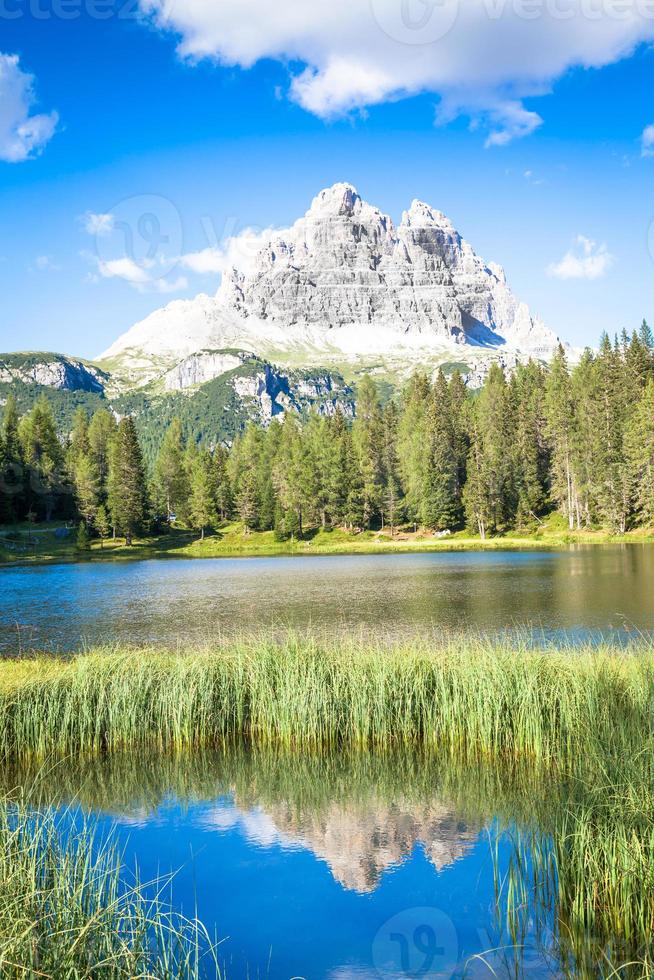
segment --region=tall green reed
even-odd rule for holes
[[[400,648],[288,637],[279,641],[239,640],[219,649],[176,654],[143,650],[90,652],[67,661],[48,659],[0,663],[0,743],[6,756],[76,751],[93,753],[148,744],[160,747],[200,746],[240,737],[263,743],[306,747],[424,745],[468,757],[522,757],[563,764],[597,747],[619,752],[636,751],[654,731],[654,649],[644,645],[628,654],[607,648],[547,650],[470,640],[433,647],[415,641]]]
[[[129,980],[136,978],[164,980],[197,980],[200,976],[219,976],[215,947],[201,924],[174,913],[162,896],[162,881],[145,887],[128,876],[112,838],[100,839],[89,822],[79,812],[67,811],[59,813],[50,808],[35,808],[27,798],[0,799],[0,975],[4,978],[44,978],[50,980]]]

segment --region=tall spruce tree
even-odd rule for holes
[[[631,501],[640,523],[651,527],[654,523],[654,379],[648,385],[627,426],[626,443],[626,451]]]
[[[111,442],[108,484],[108,504],[111,515],[112,523],[118,534],[124,536],[127,546],[131,546],[133,538],[136,534],[145,530],[148,512],[148,503],[143,459],[133,419],[129,415],[121,420],[114,438]]]
[[[439,371],[429,396],[425,419],[422,505],[419,512],[421,523],[430,528],[448,529],[457,524],[461,517],[461,498],[459,482],[459,461],[457,451],[457,439],[448,384],[443,373]]]
[[[5,405],[0,436],[0,444],[2,451],[0,457],[0,522],[9,523],[17,520],[25,515],[25,472],[23,456],[19,435],[19,419],[14,394],[9,394]]]
[[[526,365],[519,365],[511,380],[511,408],[515,421],[515,430],[513,460],[516,506],[516,521],[520,527],[540,518],[547,503],[549,458],[545,434],[544,383],[543,371],[537,363],[531,361]]]
[[[235,440],[229,460],[229,476],[233,494],[234,506],[236,513],[243,524],[245,533],[257,529],[261,507],[260,484],[259,478],[263,451],[263,438],[259,430],[253,425],[249,425],[243,435]]]
[[[189,515],[189,498],[194,470],[189,474],[185,465],[185,447],[180,419],[173,419],[165,433],[155,462],[154,477],[155,496],[157,505],[166,514],[166,518],[169,522],[173,514],[180,520]]]
[[[109,458],[111,442],[116,433],[117,423],[113,413],[103,408],[98,410],[92,415],[88,428],[88,434],[89,454],[97,475],[99,484],[99,493],[101,501],[106,504],[107,494],[107,484],[109,468]]]
[[[578,436],[577,409],[564,348],[560,345],[553,359],[546,378],[544,403],[545,415],[545,433],[549,443],[551,454],[550,483],[552,495],[568,522],[571,531],[580,521],[578,476],[575,465],[575,451]]]
[[[359,384],[356,417],[353,426],[353,443],[358,454],[362,481],[363,522],[366,527],[370,527],[373,521],[380,516],[384,484],[383,469],[383,428],[382,413],[378,390],[374,380],[366,375]]]
[[[473,430],[470,441],[474,444],[474,479],[478,485],[474,495],[475,508],[479,508],[479,501],[484,501],[483,527],[494,532],[506,528],[515,516],[516,506],[513,462],[514,420],[511,410],[510,395],[503,369],[494,362],[475,404]],[[475,516],[475,521],[481,528],[479,516]],[[468,494],[468,509],[473,499]]]
[[[427,458],[425,450],[427,423],[426,416],[431,393],[431,385],[426,375],[418,372],[409,381],[403,392],[401,413],[398,425],[398,448],[399,464],[405,498],[405,503],[408,519],[416,524],[422,523],[424,516]]]
[[[58,438],[54,418],[50,404],[46,396],[40,396],[32,409],[20,422],[19,431],[22,453],[27,469],[28,482],[27,499],[27,510],[31,510],[40,518],[47,522],[51,520],[64,495],[69,491],[64,468],[64,450]]]
[[[215,473],[211,454],[206,450],[199,453],[194,462],[191,477],[189,509],[192,523],[201,532],[201,540],[204,539],[206,529],[215,526],[218,520],[218,511],[216,501]]]

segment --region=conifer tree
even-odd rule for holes
[[[430,393],[425,419],[424,447],[424,484],[422,504],[419,512],[421,522],[427,527],[441,529],[449,528],[460,520],[461,508],[456,432],[452,415],[452,406],[448,384],[443,373],[439,371]]]
[[[111,441],[115,436],[117,428],[116,420],[111,412],[104,408],[98,410],[92,415],[88,428],[88,434],[89,454],[98,478],[100,499],[106,504],[110,449]]]
[[[363,523],[369,528],[372,522],[380,513],[384,485],[383,474],[383,429],[381,408],[377,386],[371,377],[365,375],[358,388],[357,412],[353,427],[353,443],[358,454],[362,480]]]
[[[277,455],[274,463],[273,480],[278,502],[284,512],[292,512],[298,528],[298,536],[302,538],[306,512],[309,505],[312,469],[311,461],[305,451],[297,420],[288,414],[282,425]]]
[[[503,369],[494,362],[475,404],[473,433],[471,440],[474,444],[474,479],[476,484],[474,496],[468,495],[468,514],[474,499],[475,520],[479,527],[496,531],[508,526],[515,514],[515,486],[513,468],[513,446],[514,434],[509,391]]]
[[[647,321],[643,318],[639,332],[639,338],[643,346],[650,351],[654,350],[654,335]]]
[[[579,492],[577,474],[575,470],[575,447],[577,439],[577,412],[564,348],[560,345],[554,357],[547,375],[545,387],[545,432],[551,446],[551,493],[567,519],[570,530],[579,524]]]
[[[262,450],[262,436],[254,425],[249,425],[243,435],[234,442],[229,462],[229,475],[233,493],[235,511],[243,524],[245,533],[257,529],[260,510],[259,476]]]
[[[19,434],[19,420],[14,394],[9,394],[5,405],[0,433],[0,445],[2,449],[0,457],[0,521],[9,523],[18,519],[25,514],[25,477],[24,464]]]
[[[89,433],[89,420],[88,415],[85,409],[80,407],[76,411],[74,415],[72,431],[70,436],[67,455],[68,465],[71,471],[74,470],[79,460],[83,457],[88,457],[90,452]]]
[[[79,455],[75,461],[72,476],[78,510],[88,529],[94,523],[100,500],[99,479],[93,463],[89,454]]]
[[[21,420],[19,427],[19,433],[23,458],[27,467],[29,485],[27,497],[28,508],[47,522],[51,520],[56,507],[66,490],[64,479],[64,453],[56,431],[55,423],[49,401],[45,396],[40,396],[30,413]]]
[[[538,519],[546,506],[549,459],[545,435],[544,402],[544,382],[542,369],[531,360],[527,365],[519,365],[511,380],[511,410],[515,419],[515,433],[513,459],[516,505],[516,518],[518,525],[528,524],[531,519]]]
[[[228,519],[231,510],[232,504],[231,488],[229,483],[228,460],[229,456],[224,446],[218,445],[213,453],[214,480],[216,500],[216,505],[219,517],[222,522]]]
[[[603,336],[598,357],[593,362],[594,382],[589,407],[589,415],[592,420],[587,443],[593,455],[589,462],[589,482],[591,505],[601,521],[613,531],[623,534],[626,529],[629,512],[629,500],[628,477],[624,449],[624,431],[627,413],[627,407],[621,356],[619,350],[612,346],[608,337]]]
[[[165,433],[155,462],[154,479],[155,493],[158,505],[165,511],[168,522],[174,513],[179,519],[188,511],[190,488],[193,476],[189,477],[185,464],[185,448],[180,420],[174,418]]]
[[[215,473],[211,454],[207,451],[201,451],[195,460],[191,476],[190,514],[193,525],[201,532],[201,540],[204,539],[206,529],[216,525],[218,518],[215,489]]]
[[[479,534],[481,539],[485,541],[492,518],[492,511],[489,488],[489,482],[487,470],[488,461],[485,455],[483,435],[479,417],[479,405],[470,405],[469,416],[469,453],[467,463],[467,480],[463,492],[463,501],[467,525],[473,531]]]
[[[403,495],[397,450],[398,411],[394,402],[389,402],[382,413],[383,442],[382,453],[383,481],[382,502],[382,518],[390,527],[392,536],[401,516],[403,504]]]
[[[131,546],[134,535],[145,529],[148,509],[145,474],[142,455],[133,419],[129,415],[121,420],[116,435],[111,444],[108,486],[108,504],[113,525],[117,533],[125,536],[126,546]]]
[[[631,499],[637,515],[641,523],[647,526],[654,526],[654,379],[648,385],[628,425],[626,440],[626,451],[629,470],[629,479]]]
[[[109,536],[111,529],[110,519],[104,504],[100,504],[95,515],[95,526],[100,537],[101,544],[101,548],[103,548],[105,539]]]
[[[401,414],[398,426],[398,450],[400,471],[404,490],[407,515],[412,522],[419,523],[424,520],[424,500],[427,481],[425,472],[427,460],[425,449],[427,408],[431,394],[431,386],[425,374],[417,373],[410,380],[403,393]]]
[[[88,551],[90,548],[90,540],[87,525],[83,519],[79,524],[76,539],[76,544],[77,550],[81,552]]]

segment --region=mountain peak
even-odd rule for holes
[[[351,215],[361,203],[361,198],[357,190],[352,184],[345,182],[338,182],[320,191],[318,195],[313,199],[308,215]]]
[[[451,233],[455,233],[454,227],[451,221],[443,212],[420,200],[414,199],[411,204],[410,208],[404,212],[402,219],[402,226],[407,227],[434,226],[442,228]]]
[[[512,293],[500,267],[481,258],[442,212],[419,200],[414,200],[397,228],[387,214],[362,199],[353,184],[341,182],[324,189],[315,197],[309,210],[290,227],[273,233],[246,267],[225,275],[216,298],[203,297],[156,312],[119,339],[107,353],[132,364],[139,373],[148,359],[153,370],[200,350],[233,348],[251,350],[261,357],[305,367],[357,362],[357,369],[386,360],[406,375],[418,364],[453,362],[477,365],[479,374],[491,359],[550,357],[559,341]]]

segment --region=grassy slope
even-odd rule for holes
[[[310,531],[302,541],[276,541],[273,531],[244,533],[241,524],[229,523],[221,526],[217,532],[200,541],[196,532],[179,528],[158,537],[137,539],[129,549],[122,540],[94,541],[90,551],[81,553],[76,549],[74,529],[67,539],[56,539],[53,527],[42,526],[34,529],[31,539],[26,525],[0,530],[0,563],[20,563],[95,560],[126,560],[173,557],[207,558],[249,556],[406,553],[476,550],[549,549],[564,547],[571,544],[654,543],[654,529],[640,529],[619,537],[600,531],[570,532],[554,521],[533,532],[515,532],[483,541],[463,531],[444,538],[438,538],[428,532],[403,529],[391,536],[390,531],[378,532],[369,531],[353,534],[339,529]]]

